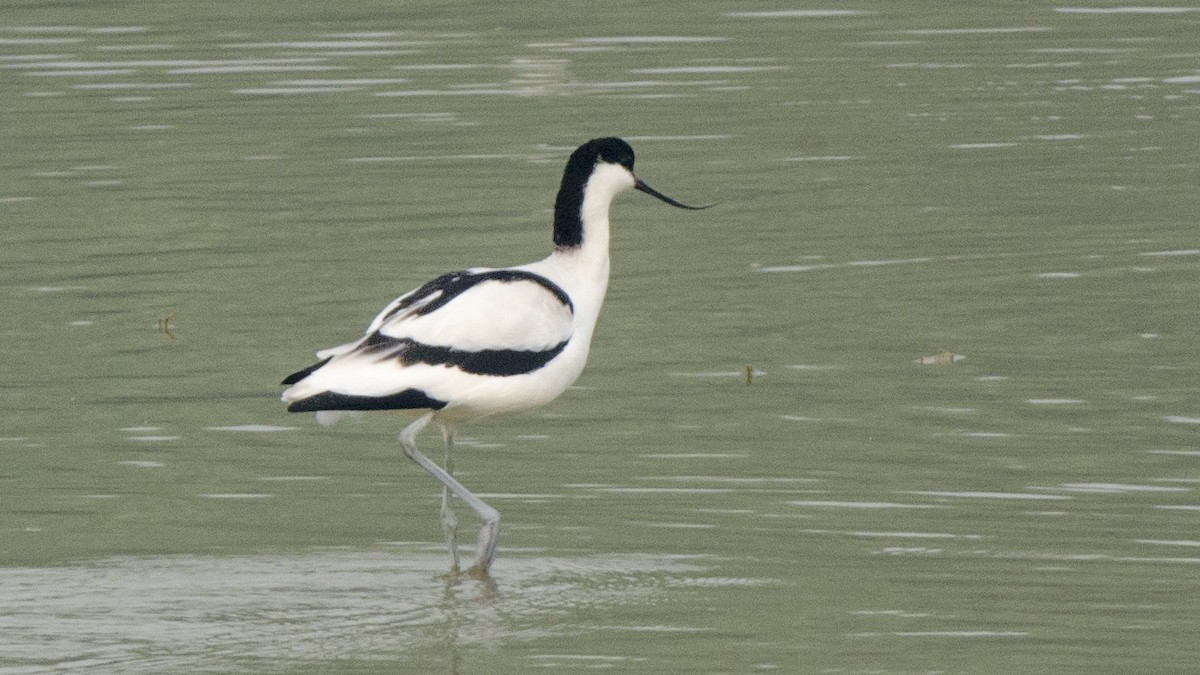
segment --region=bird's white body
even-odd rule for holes
[[[556,249],[545,260],[503,269],[475,268],[464,271],[468,274],[514,271],[538,276],[559,288],[571,302],[569,308],[541,284],[530,281],[480,281],[433,311],[423,315],[414,312],[440,297],[434,292],[426,303],[417,303],[398,313],[396,308],[421,288],[399,297],[378,314],[360,340],[317,352],[318,357],[330,361],[284,391],[281,399],[290,403],[324,392],[365,397],[383,397],[410,389],[447,404],[435,413],[436,420],[454,425],[480,417],[537,407],[555,399],[578,378],[586,364],[590,343],[607,289],[609,270],[609,206],[616,194],[633,186],[633,175],[617,165],[599,166],[586,184],[583,211],[584,242],[578,247]],[[469,352],[504,349],[530,351],[547,350],[565,342],[564,348],[545,364],[533,371],[502,376],[474,374],[443,364],[409,363],[393,358],[380,359],[361,345],[374,333],[395,339],[409,339],[424,345],[438,345]]]
[[[458,570],[455,543],[457,519],[449,508],[452,494],[467,502],[482,518],[475,571],[485,575],[495,554],[500,515],[454,479],[449,462],[455,426],[476,418],[537,407],[555,399],[579,377],[586,362],[609,279],[609,206],[619,193],[633,187],[678,207],[689,208],[653,190],[632,175],[633,150],[619,138],[591,140],[571,154],[555,206],[554,251],[542,260],[518,267],[471,269],[445,274],[397,298],[376,316],[361,339],[317,353],[321,361],[288,377],[282,397],[292,412],[397,409],[429,410],[399,435],[407,455],[444,483],[441,518],[454,570]],[[441,423],[447,443],[446,469],[439,467],[416,449],[416,436],[431,420]]]

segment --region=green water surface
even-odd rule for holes
[[[323,3],[9,3],[0,14],[0,403],[0,671],[7,672],[730,672],[1190,672],[1200,658],[1200,406],[1198,395],[1200,12],[1190,7],[918,2],[805,6],[744,3]],[[693,214],[630,193],[613,205],[613,277],[588,368],[575,387],[549,407],[464,428],[457,475],[505,516],[493,583],[446,579],[434,480],[403,458],[394,436],[408,418],[384,413],[325,429],[282,408],[276,383],[325,347],[353,339],[389,299],[450,268],[523,264],[548,253],[550,209],[565,156],[581,141],[620,134],[636,148],[638,176],[681,201],[721,205]]]

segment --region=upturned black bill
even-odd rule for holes
[[[677,201],[657,191],[644,182],[640,179],[635,179],[635,189],[650,195],[666,203],[678,208],[693,210],[701,210],[709,208],[716,204],[712,204],[701,206],[690,206]]]

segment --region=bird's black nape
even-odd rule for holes
[[[569,157],[555,204],[553,239],[555,246],[561,248],[572,248],[582,244],[583,228],[581,215],[584,188],[597,163],[602,161],[623,166],[632,172],[635,159],[632,147],[622,139],[614,137],[592,139],[578,148]]]

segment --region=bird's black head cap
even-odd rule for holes
[[[555,203],[554,244],[560,248],[570,248],[582,245],[583,229],[581,215],[584,188],[597,164],[601,162],[621,165],[632,172],[635,159],[632,147],[624,140],[614,137],[592,139],[578,147],[569,158]]]
[[[601,161],[621,165],[632,171],[634,166],[635,157],[632,147],[623,139],[612,137],[591,140],[584,147],[592,146],[597,156],[597,161]],[[584,148],[580,147],[577,153]]]
[[[599,163],[604,163],[622,166],[632,174],[635,159],[633,151],[627,142],[619,138],[608,137],[591,140],[579,147],[569,158],[555,205],[554,242],[557,248],[568,249],[580,246],[583,240],[582,207],[585,187]],[[701,206],[691,206],[680,202],[657,191],[641,180],[634,177],[633,188],[677,208],[692,210],[708,209],[712,204]]]

